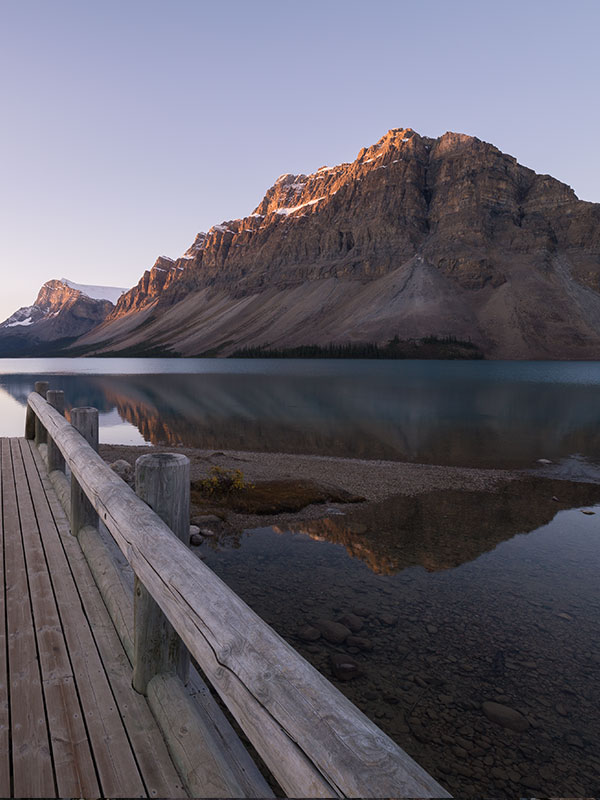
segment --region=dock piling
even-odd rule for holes
[[[179,636],[168,621],[156,602],[136,575],[134,593],[134,648],[133,685],[138,692],[146,694],[148,684],[155,675],[175,672],[185,685],[189,678],[189,654]],[[189,541],[190,476],[190,463],[188,458],[181,454],[158,453],[141,456],[136,462],[136,493],[159,516],[178,538],[188,545]]]
[[[28,435],[31,430],[31,423],[29,418],[26,419],[26,438],[34,438],[37,446],[38,445],[45,443],[47,439],[46,429],[40,419],[34,415],[33,424],[33,436]],[[34,386],[34,391],[41,395],[44,399],[46,397],[49,385],[48,381],[37,381]]]
[[[48,463],[47,464],[48,472],[51,473],[55,470],[65,473],[65,460],[55,443],[52,437],[48,435],[47,440],[48,449],[47,452]],[[57,410],[60,414],[64,416],[65,402],[64,395],[64,391],[60,390],[48,390],[46,399],[51,406]]]
[[[85,525],[97,529],[99,522],[98,516],[76,478],[72,474],[71,481],[71,512],[70,517],[72,534],[76,536]],[[99,433],[98,410],[91,407],[81,407],[71,409],[71,424],[83,437],[96,453],[98,452],[99,444]]]

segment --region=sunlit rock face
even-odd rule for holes
[[[140,351],[153,348],[185,355],[226,355],[243,346],[292,347],[307,344],[384,342],[397,335],[402,339],[449,335],[473,341],[490,358],[600,358],[600,205],[579,201],[571,188],[547,175],[536,174],[490,144],[464,134],[448,133],[436,139],[421,136],[409,128],[394,128],[350,163],[322,167],[310,175],[285,174],[279,177],[250,216],[218,224],[198,236],[184,256],[172,261],[163,256],[118,303],[106,322],[79,342],[92,352]]]
[[[89,331],[103,321],[114,307],[112,300],[107,298],[117,299],[123,290],[112,287],[87,286],[73,283],[65,279],[47,281],[41,288],[33,305],[19,309],[0,325],[0,355],[33,355],[47,352],[52,353]]]

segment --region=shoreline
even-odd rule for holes
[[[192,482],[206,477],[213,466],[229,470],[241,470],[245,481],[311,481],[321,486],[364,498],[361,502],[342,502],[334,500],[306,505],[298,511],[260,514],[241,513],[225,507],[217,511],[219,522],[214,517],[215,509],[205,509],[192,505],[192,523],[202,525],[202,516],[212,517],[211,522],[221,529],[238,530],[320,519],[335,514],[345,514],[356,508],[364,510],[392,497],[405,496],[411,497],[431,492],[450,490],[494,494],[513,481],[556,482],[545,477],[532,476],[525,471],[432,465],[408,462],[377,461],[323,456],[243,451],[219,451],[185,447],[171,448],[158,448],[150,446],[100,444],[100,455],[109,465],[121,459],[133,466],[140,455],[168,450],[186,455],[190,460],[190,474]]]

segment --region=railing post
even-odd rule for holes
[[[65,472],[65,460],[55,443],[52,437],[48,436],[48,449],[47,453],[48,465],[47,463],[49,473],[55,470]],[[64,410],[65,406],[64,399],[64,392],[61,390],[48,390],[46,398],[49,404],[64,416]]]
[[[180,638],[140,580],[136,575],[134,593],[134,645],[133,686],[138,692],[146,694],[148,684],[155,675],[170,672],[176,672],[185,684],[189,677],[189,654]],[[143,455],[136,460],[136,492],[168,526],[178,538],[189,544],[190,473],[190,463],[188,458],[181,454],[163,454]]]
[[[45,428],[37,416],[31,412],[33,418],[34,437],[27,436],[31,426],[29,417],[26,418],[26,438],[34,438],[37,446],[47,441],[47,436]],[[44,398],[46,398],[49,385],[48,381],[37,381],[34,386],[34,391],[41,395]],[[32,410],[28,408],[28,412]]]
[[[71,510],[70,521],[72,534],[76,536],[81,528],[85,526],[98,527],[99,521],[97,514],[73,474],[71,480]],[[97,453],[99,444],[98,410],[90,407],[72,408],[70,415],[71,424],[84,438]]]

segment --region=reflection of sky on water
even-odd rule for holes
[[[3,391],[0,383],[0,436],[4,437],[9,436],[20,436],[24,435],[25,419],[24,408],[22,404],[5,391]]]
[[[99,439],[101,444],[145,445],[149,443],[143,437],[135,426],[128,422],[123,420],[121,416],[115,408],[109,412],[104,412],[99,414]]]
[[[110,442],[137,443],[130,426],[137,428],[142,439],[163,446],[187,445],[208,449],[275,451],[476,466],[532,467],[540,457],[557,462],[579,453],[583,461],[600,462],[600,363],[519,362],[311,361],[172,359],[117,359],[0,360],[0,388],[23,404],[36,379],[47,379],[53,388],[65,389],[67,406],[94,405],[102,412],[116,411],[123,424],[121,437],[116,416],[111,423]],[[12,416],[3,428],[14,435],[20,435],[23,422],[13,425]],[[39,367],[38,373],[16,371]]]

